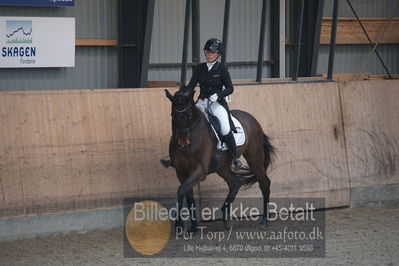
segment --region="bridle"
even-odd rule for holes
[[[193,121],[189,121],[189,126],[184,128],[177,128],[175,137],[178,138],[178,136],[185,135],[187,135],[188,140],[190,140],[191,134],[192,132],[196,127],[198,125],[201,118],[201,116],[198,116],[194,122]],[[180,109],[178,109],[174,107],[172,107],[172,112],[171,116],[173,117],[175,113],[182,113],[186,112],[189,108],[192,108],[192,105],[191,100],[184,108]],[[181,150],[187,150],[187,148],[189,144],[179,144]]]
[[[175,111],[179,113],[182,113],[186,111],[191,105],[191,103],[189,102],[186,107],[181,110],[179,110],[173,107],[173,111]],[[173,117],[173,113],[172,111],[172,115]]]

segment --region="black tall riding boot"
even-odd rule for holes
[[[162,166],[166,168],[173,167],[171,160],[161,159],[160,162]]]
[[[231,131],[225,136],[224,137],[224,141],[227,145],[233,157],[233,162],[234,166],[238,169],[242,167],[242,163],[241,162],[238,158],[236,149],[236,145],[234,137],[232,132]]]

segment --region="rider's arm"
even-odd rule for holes
[[[190,81],[188,85],[189,86],[187,86],[190,91],[193,91],[199,81],[199,71],[200,67],[199,66],[201,65],[197,65],[194,71],[193,72],[193,76],[192,76]]]
[[[225,88],[224,90],[218,92],[218,97],[220,98],[225,97],[233,93],[234,89],[229,72],[226,67],[223,66],[222,73],[222,81]]]

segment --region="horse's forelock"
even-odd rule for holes
[[[189,97],[186,92],[182,91],[177,91],[174,97],[176,105],[177,104],[184,104],[188,103],[189,99],[190,101]]]
[[[184,85],[180,87],[179,91],[186,92],[184,93],[189,94],[190,91],[187,86]]]

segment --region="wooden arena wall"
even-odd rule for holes
[[[175,196],[178,183],[174,171],[163,169],[158,160],[167,155],[169,138],[171,134],[170,103],[161,88],[140,89],[75,90],[67,91],[1,91],[0,97],[0,219],[46,214],[120,207],[124,197],[144,197],[164,195]],[[398,143],[399,129],[398,123],[399,81],[378,81],[312,83],[236,86],[230,105],[232,109],[242,109],[252,114],[258,119],[277,150],[269,175],[272,181],[272,197],[324,197],[327,207],[350,205],[350,187],[399,184],[398,162],[399,147]],[[201,185],[201,196],[227,194],[227,188],[221,178],[211,174]],[[238,194],[242,196],[258,196],[260,192],[257,185]]]

